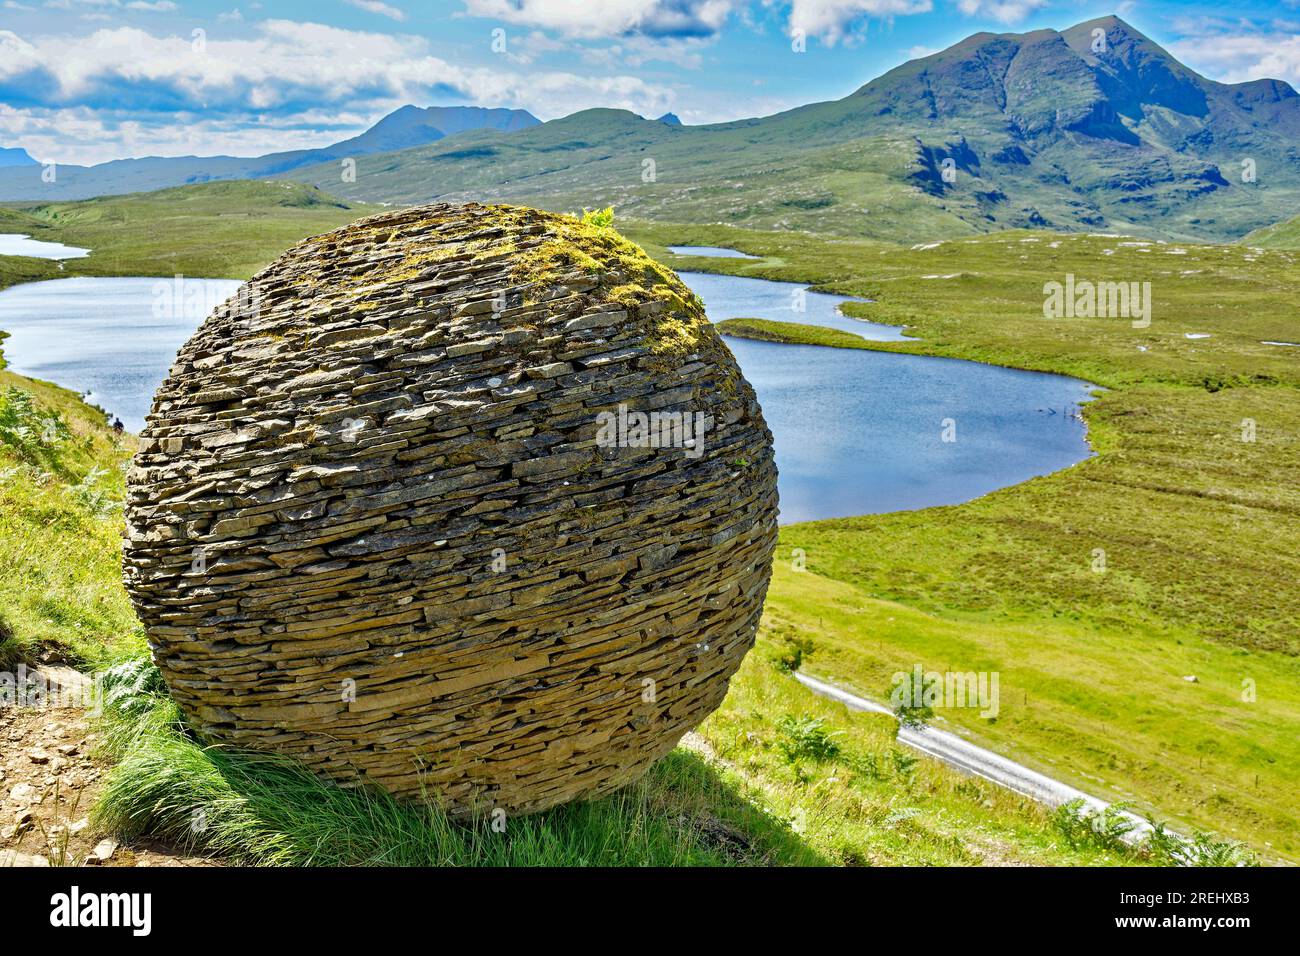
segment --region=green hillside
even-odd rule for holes
[[[1300,215],[1281,222],[1252,231],[1241,240],[1243,244],[1250,246],[1279,249],[1300,249]]]
[[[353,198],[401,203],[470,198],[517,201],[561,210],[614,204],[624,215],[673,222],[711,222],[762,230],[793,229],[904,242],[1020,227],[1120,231],[1185,240],[1228,241],[1300,207],[1300,168],[1293,145],[1300,136],[1300,96],[1279,80],[1226,85],[1200,77],[1121,19],[1106,17],[1059,31],[974,35],[946,50],[899,66],[840,100],[806,106],[761,119],[697,127],[670,126],[617,110],[589,110],[513,134],[472,132],[419,148],[361,158],[355,183],[342,183],[337,163],[307,167],[285,174]],[[1095,30],[1105,37],[1105,48],[1092,52]]]
[[[0,256],[0,270],[25,270],[25,276],[50,278],[80,275],[126,276],[130,275],[247,278],[299,238],[323,232],[371,213],[363,203],[345,202],[310,186],[280,181],[232,181],[186,186],[152,192],[48,204],[22,203],[0,208],[0,230],[31,234],[32,238],[91,249],[91,256],[59,263]]]
[[[1156,809],[1184,825],[1215,829],[1290,860],[1300,859],[1300,816],[1290,795],[1300,790],[1300,640],[1300,556],[1288,543],[1300,539],[1300,442],[1291,424],[1300,413],[1300,369],[1293,349],[1264,342],[1300,340],[1293,303],[1300,292],[1300,256],[1287,251],[1257,252],[1242,246],[1195,246],[1089,236],[1012,232],[910,248],[703,226],[643,224],[628,231],[656,256],[681,268],[667,244],[737,247],[761,260],[704,259],[710,270],[798,281],[877,300],[844,306],[855,317],[907,325],[913,341],[854,343],[860,348],[950,356],[1080,376],[1110,389],[1085,408],[1093,459],[958,506],[785,526],[766,610],[769,626],[808,641],[807,670],[880,700],[892,674],[921,662],[927,669],[999,671],[1005,705],[994,722],[955,709],[944,716],[982,741],[1086,790]],[[1069,273],[1093,279],[1151,282],[1152,324],[1137,330],[1125,319],[1044,319],[1043,281]],[[757,330],[793,340],[806,339],[802,326],[774,322]],[[800,548],[808,570],[793,574],[790,562]]]

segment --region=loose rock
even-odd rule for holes
[[[8,867],[49,867],[49,861],[45,856],[21,853],[15,850],[0,850],[0,869]]]

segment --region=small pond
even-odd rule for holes
[[[79,277],[18,285],[0,292],[0,329],[11,334],[0,346],[14,371],[87,393],[88,400],[120,418],[128,430],[140,431],[153,399],[178,350],[216,304],[225,300],[242,284],[236,280],[185,280],[180,292],[172,279]]]
[[[668,246],[669,251],[680,256],[688,256],[755,260],[761,258],[732,249],[720,247],[706,246]]]
[[[839,310],[844,303],[864,300],[838,295],[811,291],[803,284],[698,272],[685,271],[677,273],[704,301],[709,318],[715,322],[730,318],[755,318],[822,326],[843,330],[875,341],[897,341],[907,338],[900,327],[869,322],[842,315]]]
[[[0,233],[0,255],[21,256],[54,260],[61,260],[86,257],[90,254],[90,250],[65,245],[61,243],[34,240],[24,234],[14,234]]]

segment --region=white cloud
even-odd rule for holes
[[[220,152],[251,155],[308,145],[321,145],[356,133],[385,112],[407,103],[453,102],[526,108],[545,120],[595,106],[629,109],[643,115],[658,115],[674,107],[674,91],[630,75],[581,76],[567,71],[528,71],[456,65],[432,55],[423,37],[351,31],[318,24],[273,20],[258,23],[252,36],[228,39],[209,35],[204,53],[194,51],[189,36],[164,36],[129,27],[99,30],[84,37],[23,37],[0,29],[0,102],[9,104],[0,118],[0,141],[67,163],[97,162],[127,154],[177,155]],[[341,113],[357,116],[355,125],[343,130],[329,118]],[[130,144],[129,122],[135,125],[139,152]],[[36,103],[33,90],[45,93]]]
[[[344,0],[350,5],[368,12],[384,16],[399,22],[403,22],[408,18],[404,11],[379,0]]]
[[[575,44],[569,41],[558,40],[541,31],[533,31],[523,36],[510,37],[505,54],[512,62],[525,65],[530,64],[544,54],[563,52],[574,52]]]
[[[172,12],[178,9],[178,5],[170,0],[45,0],[44,7],[51,9],[70,10],[76,7],[90,7],[100,9],[125,9],[149,12]]]
[[[819,38],[830,46],[852,37],[855,30],[871,17],[886,19],[897,16],[924,13],[932,9],[931,0],[792,0],[787,27],[792,36],[799,31],[805,36]]]
[[[717,36],[651,36],[633,33],[613,39],[581,37],[563,35],[558,37],[542,30],[508,36],[503,55],[513,63],[527,66],[547,54],[564,54],[571,58],[580,58],[583,62],[611,69],[636,68],[652,62],[668,63],[679,69],[699,69],[703,64],[703,51],[716,42]]]
[[[583,58],[587,62],[612,68],[627,67],[639,67],[650,62],[668,63],[680,69],[695,70],[701,68],[704,62],[703,50],[715,41],[711,38],[687,37],[660,38],[632,35],[606,46],[592,47],[582,47],[580,51]]]
[[[989,18],[1005,24],[1014,24],[1024,19],[1030,13],[1045,6],[1048,0],[959,0],[958,9],[967,16]]]
[[[1250,33],[1231,35],[1204,35],[1187,37],[1166,45],[1174,56],[1201,72],[1223,82],[1233,83],[1266,78],[1285,80],[1293,85],[1300,85],[1300,36],[1293,34],[1267,33]]]
[[[62,109],[17,109],[0,104],[0,144],[23,146],[38,161],[86,165],[130,156],[233,155],[260,155],[268,152],[313,147],[344,139],[368,125],[375,117],[353,113],[303,114],[293,126],[284,126],[274,120],[255,122],[210,119],[199,115],[125,117],[103,111],[77,107]]]
[[[472,16],[552,30],[573,37],[617,37],[637,33],[653,36],[706,36],[719,32],[738,0],[600,0],[599,4],[576,2],[572,0],[465,0],[466,12]]]

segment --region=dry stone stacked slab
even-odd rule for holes
[[[613,232],[565,217],[517,207],[442,204],[385,213],[298,244],[214,312],[182,349],[155,400],[129,480],[124,561],[126,583],[170,691],[202,738],[287,755],[342,783],[379,785],[402,797],[432,796],[453,812],[534,812],[574,798],[604,794],[635,779],[717,706],[756,633],[776,537],[776,475],[770,435],[751,389],[693,295],[675,276]],[[662,428],[669,441],[642,441],[637,412],[679,413],[703,424],[694,441]]]

